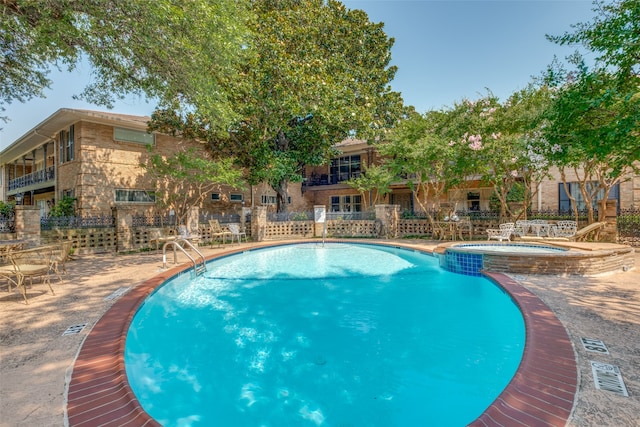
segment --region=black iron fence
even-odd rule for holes
[[[41,230],[63,229],[76,228],[106,228],[115,226],[115,217],[108,215],[100,215],[98,216],[73,216],[53,217],[41,218]]]
[[[158,214],[152,215],[132,215],[132,227],[174,227],[177,225],[176,216],[167,214],[165,215]]]
[[[15,218],[14,214],[0,214],[0,233],[11,233],[15,232]]]
[[[635,240],[640,240],[640,208],[634,208],[632,209],[621,209],[617,219],[617,227],[620,238]]]

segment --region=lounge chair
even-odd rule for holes
[[[217,219],[210,219],[209,222],[211,234],[211,240],[212,247],[214,242],[217,238],[221,238],[223,245],[226,241],[226,236],[229,236],[232,240],[232,234],[229,230],[222,227]]]
[[[234,223],[230,223],[226,225],[231,233],[231,242],[233,242],[234,237],[238,239],[238,243],[241,243],[241,239],[242,237],[246,238],[246,232],[244,232],[240,231],[239,224]]]
[[[539,237],[532,236],[532,237],[527,236],[522,239],[529,240],[564,241],[583,241],[593,233],[598,231],[602,229],[606,224],[606,222],[595,222],[577,230],[573,235],[567,236],[561,236]]]
[[[515,224],[513,223],[503,223],[499,225],[499,229],[487,229],[486,231],[488,235],[488,240],[495,239],[501,242],[504,240],[510,241],[511,234],[514,232]]]
[[[550,234],[549,232],[550,237],[563,237],[570,238],[576,235],[577,229],[577,221],[561,220],[551,227]]]

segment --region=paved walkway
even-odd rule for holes
[[[0,426],[64,426],[65,385],[77,353],[89,330],[114,302],[107,298],[119,290],[127,289],[158,273],[162,267],[162,255],[154,253],[143,254],[82,256],[68,264],[68,273],[63,284],[54,284],[56,295],[52,296],[45,285],[38,283],[28,289],[30,305],[25,305],[19,293],[7,293],[5,285],[0,285],[0,403]],[[580,374],[578,399],[568,426],[636,426],[640,405],[640,356],[638,344],[640,340],[640,255],[636,255],[636,269],[628,272],[588,278],[580,277],[521,276],[514,277],[549,305],[566,327],[575,348]],[[624,397],[595,389],[589,360],[613,364],[620,368],[631,397]],[[587,353],[579,342],[581,337],[600,339],[607,345],[611,355]],[[78,334],[62,336],[69,326],[87,324]],[[206,256],[221,253],[222,249],[202,248]],[[418,247],[433,248],[432,242],[414,242]],[[187,258],[179,254],[178,262],[186,262]]]

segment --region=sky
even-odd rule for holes
[[[419,113],[449,107],[465,98],[473,100],[482,97],[489,91],[504,101],[513,93],[524,88],[550,64],[555,56],[562,60],[578,48],[557,45],[547,40],[545,34],[560,35],[571,30],[571,25],[594,20],[593,4],[591,0],[346,0],[342,2],[349,8],[365,10],[372,22],[383,22],[386,34],[395,39],[391,64],[399,68],[391,87],[402,94],[405,104],[414,106]],[[51,89],[46,91],[46,98],[34,99],[26,103],[13,103],[5,107],[9,123],[0,123],[0,149],[4,148],[29,131],[60,108],[74,108],[106,111],[106,108],[75,100],[71,96],[79,93],[90,80],[91,66],[82,63],[74,73],[52,71],[50,77],[54,82]],[[117,103],[112,112],[128,114],[150,115],[156,106],[135,95]]]

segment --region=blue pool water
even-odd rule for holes
[[[502,290],[487,279],[453,274],[440,268],[436,259],[427,254],[383,246],[342,244],[299,244],[251,251],[210,262],[206,275],[191,280],[186,274],[167,282],[146,300],[133,319],[126,341],[125,362],[128,379],[143,408],[156,420],[166,426],[443,426],[463,426],[477,418],[505,387],[517,369],[524,346],[524,322],[518,308]]]

